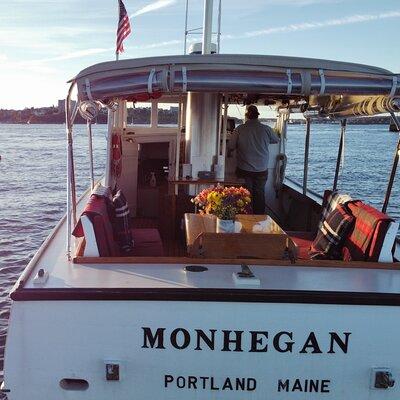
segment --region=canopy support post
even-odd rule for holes
[[[280,109],[276,124],[276,129],[280,135],[281,139],[279,143],[279,153],[282,154],[286,154],[287,127],[290,117],[290,110],[288,109]]]
[[[400,134],[399,132],[399,138],[399,139],[397,144],[391,171],[387,188],[384,201],[382,208],[382,213],[386,213],[394,181],[399,161],[400,155]],[[399,119],[397,117],[393,111],[390,112],[393,121],[395,124],[398,130],[400,132],[400,123]]]
[[[66,251],[68,260],[71,260],[71,245],[72,225],[76,226],[76,198],[75,175],[74,171],[73,148],[73,114],[71,111],[71,97],[75,82],[73,82],[70,87],[68,93],[65,104],[66,124],[67,146],[67,245]]]
[[[114,127],[114,123],[115,113],[113,110],[109,109],[108,112],[108,124],[107,145],[107,154],[106,163],[105,180],[105,184],[104,182],[105,187],[111,187],[111,171],[112,149],[112,136]]]
[[[222,120],[222,136],[221,153],[218,153],[218,157],[221,162],[220,168],[222,168],[222,178],[225,178],[225,170],[226,152],[227,130],[228,108],[229,106],[228,101],[228,97],[227,93],[223,93],[223,102],[224,110]]]
[[[339,173],[343,156],[344,142],[347,123],[347,119],[342,119],[341,122],[341,126],[340,139],[338,152],[336,164],[335,174],[333,186],[333,191],[336,191],[339,175]]]
[[[303,194],[306,195],[307,191],[308,170],[309,158],[310,137],[311,127],[311,120],[308,116],[306,119],[306,133],[305,146],[304,161],[303,182]]]
[[[184,108],[182,96],[180,96],[179,101],[178,121],[178,125],[176,137],[176,141],[175,162],[175,170],[174,179],[177,180],[179,179],[180,162],[181,154],[181,140],[183,124],[183,106]],[[176,197],[178,194],[178,185],[174,185],[174,193]]]
[[[90,176],[91,190],[93,190],[95,181],[94,176],[94,171],[93,154],[93,150],[92,131],[92,124],[90,120],[88,120],[87,123],[88,143],[89,158],[90,168]]]

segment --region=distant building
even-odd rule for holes
[[[65,112],[65,99],[60,99],[62,100],[58,100],[58,112],[61,113]],[[76,101],[72,101],[71,104],[72,102],[72,107],[75,107]]]
[[[64,111],[65,109],[65,99],[61,99],[63,100],[58,100],[58,111],[59,113]]]
[[[47,109],[45,108],[42,108],[38,109],[34,109],[32,112],[33,115],[37,116],[41,116],[46,114],[47,113]]]

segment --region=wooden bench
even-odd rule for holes
[[[114,238],[113,229],[107,206],[106,200],[103,196],[92,195],[87,204],[73,233],[76,237],[80,238],[84,237],[85,240],[81,242],[78,251],[80,256],[91,257],[117,257],[122,255]],[[134,244],[133,251],[129,256],[144,257],[151,256],[160,257],[164,255],[161,237],[157,229],[149,228],[144,228],[140,229],[131,229]]]
[[[399,227],[399,223],[392,220],[389,216],[362,202],[361,200],[347,202],[347,207],[355,218],[355,224],[350,232],[344,242],[342,251],[348,260],[355,261],[380,262],[384,262],[388,263],[393,262],[393,248]],[[299,249],[299,259],[310,259],[309,252],[310,247],[315,237],[314,232],[308,232],[288,231],[288,233]],[[359,237],[361,231],[365,237],[364,243],[360,243]],[[332,191],[325,191],[324,198],[326,199]]]

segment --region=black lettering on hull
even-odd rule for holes
[[[189,375],[187,376],[175,376],[171,374],[166,374],[164,377],[164,387],[167,389],[206,390],[213,391],[227,391],[248,392],[255,391],[257,387],[257,382],[255,378],[239,377],[232,378],[232,377],[221,378]]]
[[[319,380],[321,379],[307,379],[297,378],[293,380],[287,379],[278,379],[277,392],[291,392],[314,393],[330,393],[330,389],[329,384],[330,386],[331,381],[327,379]]]
[[[300,335],[290,331],[280,331],[271,335],[268,331],[219,330],[213,329],[204,330],[200,329],[189,330],[184,328],[176,328],[169,331],[165,328],[158,328],[142,327],[143,335],[143,349],[174,349],[182,351],[209,351],[234,352],[267,353],[273,351],[279,353],[294,353],[310,355],[319,354],[338,354],[336,353],[348,354],[350,338],[351,332],[329,332],[329,342],[320,339],[324,334],[312,332]]]

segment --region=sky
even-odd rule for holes
[[[400,48],[397,44],[400,24],[400,0],[222,0],[222,32],[221,53],[268,54],[321,58],[375,65],[400,74]],[[83,69],[93,64],[114,59],[116,31],[118,17],[117,0],[0,0],[0,109],[49,106],[66,97],[68,87],[66,82]],[[125,51],[120,59],[162,55],[183,54],[183,43],[186,0],[124,0],[125,5],[131,18],[132,33],[124,42]],[[202,27],[203,0],[189,0],[189,29]],[[215,0],[214,25],[216,30],[218,0]],[[192,41],[200,40],[201,36],[192,36],[188,39]]]

